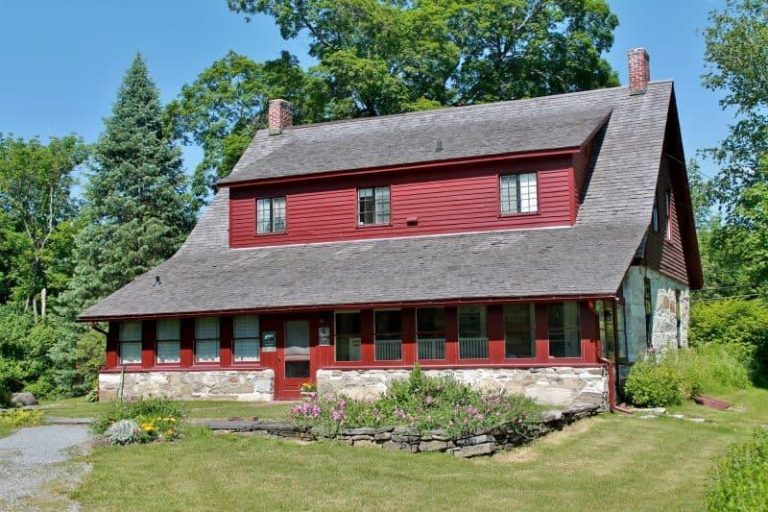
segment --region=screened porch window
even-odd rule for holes
[[[202,363],[212,363],[219,362],[219,350],[220,346],[219,329],[219,321],[218,317],[203,317],[196,319],[195,332],[195,361]]]
[[[157,363],[162,364],[180,363],[180,321],[177,319],[165,319],[163,320],[158,320],[156,326],[156,353]]]
[[[502,214],[530,213],[538,211],[537,188],[537,176],[535,172],[533,173],[528,173],[500,176],[500,188],[501,210]]]
[[[380,310],[374,312],[374,330],[375,360],[398,360],[402,359],[402,315],[400,310]]]
[[[529,358],[535,356],[535,329],[534,304],[509,304],[504,306],[503,314],[505,338],[505,358]]]
[[[142,341],[142,321],[125,321],[120,323],[119,330],[119,345],[120,363],[124,365],[127,364],[136,364],[141,363]]]
[[[459,357],[462,359],[480,359],[488,357],[488,339],[486,329],[486,310],[485,306],[463,306],[458,308],[459,340]]]
[[[378,225],[390,223],[390,189],[387,185],[386,187],[364,188],[358,189],[358,225]]]
[[[261,234],[274,233],[281,233],[285,232],[286,220],[286,197],[281,197],[265,198],[257,200],[257,233]]]
[[[360,313],[356,311],[354,312],[337,312],[335,315],[335,334],[336,356],[337,361],[361,361],[361,326]]]
[[[260,341],[259,316],[239,316],[234,318],[233,327],[234,361],[238,362],[259,361],[260,357]]]
[[[429,360],[445,358],[445,312],[444,308],[421,308],[417,310],[417,331],[418,359]]]
[[[579,302],[562,302],[564,303],[550,304],[548,308],[549,338],[550,357],[580,357],[581,353],[581,344],[579,322]]]

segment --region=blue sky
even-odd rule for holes
[[[231,49],[257,60],[272,58],[285,48],[309,65],[306,39],[283,41],[271,18],[259,17],[248,23],[240,16],[228,11],[225,0],[70,0],[66,2],[50,0],[2,0],[0,7],[0,131],[26,137],[78,133],[88,141],[95,141],[102,128],[102,118],[108,115],[123,74],[137,50],[143,52],[165,102],[172,99],[184,83],[191,82],[199,72]],[[620,20],[614,46],[607,58],[618,72],[622,83],[626,83],[626,50],[643,45],[650,52],[652,79],[675,79],[685,147],[687,156],[694,156],[697,150],[714,145],[725,136],[730,117],[719,109],[717,95],[700,86],[700,76],[704,71],[702,30],[706,25],[708,12],[723,5],[720,0],[608,0]],[[187,169],[192,169],[199,159],[199,151],[187,148],[185,155]],[[715,169],[708,164],[703,167],[706,174],[712,174]]]

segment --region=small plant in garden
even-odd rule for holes
[[[37,425],[42,422],[43,414],[41,411],[36,410],[10,409],[0,414],[0,430],[13,429],[20,427]]]
[[[119,420],[108,427],[105,433],[105,436],[108,442],[113,445],[124,445],[139,442],[140,440],[141,432],[139,426],[136,421],[130,420]]]
[[[145,399],[133,402],[117,403],[113,405],[111,409],[98,418],[94,426],[94,431],[99,434],[106,433],[111,442],[109,434],[113,426],[128,421],[136,424],[137,430],[134,442],[147,443],[145,442],[174,440],[180,436],[180,426],[187,413],[186,409],[176,402],[166,399]],[[124,444],[126,443],[111,443],[115,444]]]
[[[712,472],[712,480],[707,495],[707,501],[708,509],[713,512],[748,511],[768,510],[768,431],[756,431],[750,441],[731,447],[727,455],[718,462]]]
[[[303,382],[300,387],[300,391],[306,393],[315,392],[317,391],[317,387],[316,383],[312,382]]]
[[[295,406],[290,413],[291,418],[300,425],[315,428],[321,435],[334,436],[343,428],[394,426],[405,426],[420,431],[440,429],[455,437],[470,434],[479,429],[503,428],[514,431],[525,439],[538,418],[535,404],[529,399],[520,395],[497,394],[493,395],[484,395],[453,379],[427,377],[417,364],[408,379],[394,381],[387,392],[379,398],[370,402],[354,400],[338,396],[319,397],[312,401]]]

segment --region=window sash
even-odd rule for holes
[[[266,233],[281,233],[285,231],[286,221],[286,198],[283,196],[279,197],[257,199],[257,233],[263,234]]]
[[[204,339],[200,340],[196,340],[195,347],[195,358],[196,362],[207,363],[214,363],[220,361],[220,343],[218,339],[214,340],[208,339]]]
[[[180,363],[180,341],[158,341],[156,345],[156,352],[157,362],[160,364]]]
[[[459,338],[484,338],[487,336],[486,306],[461,306],[458,310]]]
[[[445,338],[445,308],[419,308],[417,311],[417,338]]]
[[[251,338],[236,338],[234,341],[234,360],[238,362],[255,361],[260,361],[260,338],[256,337]]]
[[[551,357],[581,357],[581,341],[579,319],[579,302],[564,302],[549,305],[549,349]]]
[[[202,317],[196,319],[195,328],[195,340],[219,340],[220,335],[219,332],[219,321],[218,317]]]
[[[121,364],[138,364],[142,362],[142,345],[141,341],[121,341],[119,345],[120,360]]]
[[[119,340],[127,342],[136,341],[142,341],[142,321],[124,321],[120,322],[119,331]]]
[[[236,316],[233,320],[233,335],[234,361],[239,362],[256,361],[260,361],[260,330],[259,317],[254,315],[248,315],[246,316]]]
[[[502,214],[531,213],[538,211],[537,182],[537,175],[535,172],[510,175],[505,175],[500,177],[500,194],[501,210]]]
[[[175,341],[180,340],[180,321],[177,319],[164,319],[162,320],[158,320],[156,326],[156,341]]]
[[[371,187],[358,189],[358,225],[370,225],[389,224],[391,216],[390,189],[387,185],[386,187]]]

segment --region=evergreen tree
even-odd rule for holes
[[[163,109],[159,100],[159,91],[149,75],[143,57],[138,53],[126,74],[113,107],[112,116],[105,120],[105,129],[94,148],[93,172],[85,190],[84,218],[86,225],[76,239],[76,269],[67,294],[67,315],[71,317],[171,256],[183,241],[195,222],[196,205],[188,191],[187,178],[183,171],[180,148],[174,144],[163,123]]]

